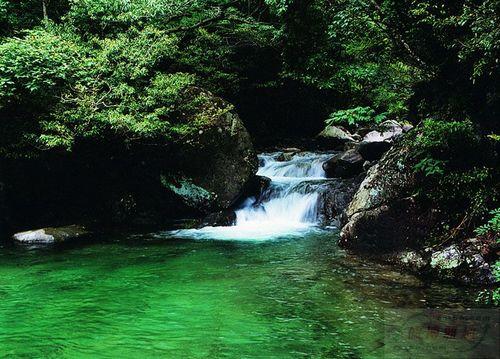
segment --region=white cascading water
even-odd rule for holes
[[[226,227],[207,227],[199,229],[180,230],[172,232],[176,237],[210,239],[260,240],[301,235],[317,226],[319,220],[318,205],[318,194],[313,184],[325,180],[325,174],[321,165],[330,158],[332,154],[302,152],[286,159],[280,151],[276,153],[266,153],[259,155],[260,166],[257,174],[271,179],[269,186],[257,197],[247,198],[236,212],[236,222],[234,226]]]

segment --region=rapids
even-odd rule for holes
[[[248,197],[236,211],[236,225],[225,227],[207,227],[199,229],[178,230],[171,233],[178,237],[200,239],[261,240],[300,236],[307,232],[320,230],[318,225],[320,220],[319,197],[318,187],[324,182],[331,181],[326,178],[322,164],[331,157],[332,153],[323,153],[301,152],[287,158],[282,152],[259,154],[259,168],[257,175],[264,176],[271,179],[270,185],[257,197]]]

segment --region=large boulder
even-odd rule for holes
[[[210,112],[221,113],[198,131],[176,143],[172,156],[171,161],[181,175],[169,182],[168,174],[163,177],[163,181],[169,189],[173,191],[187,206],[207,212],[222,210],[228,208],[236,201],[251,178],[255,175],[258,165],[257,155],[254,151],[250,136],[238,115],[229,104],[217,97],[213,97],[213,106],[218,110]]]
[[[413,159],[409,145],[403,141],[398,143],[387,152],[378,163],[371,167],[347,208],[344,225],[341,231],[339,244],[343,247],[359,253],[377,257],[422,275],[435,277],[449,281],[470,284],[483,284],[488,285],[494,282],[490,263],[495,260],[495,256],[487,256],[488,251],[496,253],[496,249],[486,250],[492,245],[476,240],[454,242],[441,239],[439,244],[430,241],[436,227],[447,216],[442,211],[431,206],[415,194],[421,179],[414,171]]]
[[[344,152],[333,157],[327,161],[323,164],[323,168],[327,176],[331,178],[349,178],[357,175],[363,171],[363,165],[365,161],[356,149],[351,149]]]
[[[341,244],[346,247],[359,250],[366,250],[382,252],[416,246],[428,233],[429,228],[432,224],[432,219],[428,212],[413,198],[413,191],[415,184],[415,178],[412,166],[408,163],[409,149],[407,145],[401,143],[388,151],[384,157],[375,165],[369,169],[367,174],[353,198],[346,211],[347,221],[341,233]]]

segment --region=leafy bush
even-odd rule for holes
[[[428,119],[423,122],[423,125],[416,139],[414,146],[418,153],[424,157],[441,156],[449,157],[477,147],[479,140],[473,125],[471,121],[447,121]]]
[[[419,179],[417,189],[417,193],[424,197],[426,202],[437,208],[441,208],[447,215],[447,227],[455,226],[467,216],[470,224],[476,223],[477,219],[484,215],[498,200],[499,194],[494,184],[497,177],[497,173],[489,157],[489,148],[483,146],[472,123],[468,121],[446,121],[429,119],[423,122],[407,140],[414,163],[413,168]],[[441,230],[436,228],[437,233]]]
[[[434,158],[424,158],[415,165],[415,170],[418,171],[422,172],[426,175],[424,176],[443,175],[444,173],[444,167],[446,163],[445,161],[433,159]]]
[[[492,217],[489,219],[487,223],[477,228],[475,231],[476,234],[481,236],[489,234],[493,234],[500,235],[500,208],[497,208],[489,212]],[[497,271],[500,276],[500,267],[499,268],[498,266]]]
[[[384,121],[386,117],[386,113],[382,113],[377,115],[375,111],[369,107],[357,107],[350,109],[337,111],[330,114],[329,118],[325,121],[327,126],[336,125],[341,125],[346,126],[353,127],[371,124],[378,124]]]

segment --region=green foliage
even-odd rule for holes
[[[28,31],[24,39],[12,38],[0,44],[0,109],[17,101],[23,101],[27,99],[31,102],[39,102],[43,104],[56,96],[68,82],[73,82],[79,71],[83,70],[82,66],[85,55],[85,50],[69,37],[49,31],[39,30]]]
[[[377,115],[375,111],[369,107],[358,107],[350,109],[337,111],[330,114],[329,118],[325,121],[327,126],[334,125],[340,125],[352,127],[374,124],[378,124],[382,122],[386,119],[386,114],[382,113]]]
[[[422,172],[428,177],[430,176],[439,175],[443,175],[444,173],[444,167],[446,163],[445,161],[435,159],[431,158],[425,158],[421,160],[415,165],[415,171]]]
[[[241,48],[266,48],[272,41],[273,27],[253,19],[243,13],[230,1],[126,0],[71,0],[69,10],[62,19],[62,26],[47,21],[40,27],[25,32],[23,36],[8,38],[0,42],[0,116],[9,118],[9,124],[0,128],[0,153],[11,156],[37,155],[41,150],[54,149],[69,151],[79,139],[102,140],[118,137],[122,141],[154,141],[167,143],[176,137],[197,131],[229,108],[226,104],[211,105],[214,99],[203,91],[189,91],[193,85],[198,84],[221,93],[237,92],[247,65],[235,60]],[[3,0],[0,4],[0,16],[7,16],[16,4]],[[63,2],[49,1],[49,14],[54,14]],[[40,17],[36,18],[33,24],[40,23]],[[39,13],[42,4],[37,2]]]
[[[497,176],[496,169],[492,167],[487,156],[481,155],[482,152],[487,153],[488,149],[482,147],[480,139],[471,121],[456,121],[426,120],[416,130],[412,137],[407,140],[413,159],[415,172],[424,176],[419,182],[417,193],[424,197],[426,202],[438,208],[443,208],[450,214],[447,219],[451,225],[462,218],[464,207],[471,218],[480,218],[498,199],[499,194],[494,185]]]
[[[429,119],[424,121],[422,126],[413,144],[413,147],[418,155],[423,159],[429,158],[437,160],[443,160],[461,158],[465,152],[476,150],[480,142],[473,125],[471,121],[446,121]]]
[[[459,26],[463,28],[470,28],[470,35],[466,37],[460,47],[459,58],[461,62],[473,62],[473,70],[471,78],[476,79],[482,76],[489,76],[498,71],[499,65],[498,58],[498,54],[500,50],[500,29],[498,25],[500,22],[500,2],[497,0],[486,0],[478,4],[471,1],[466,2],[461,15],[457,21]]]
[[[489,234],[495,234],[500,236],[500,208],[497,208],[489,212],[491,216],[487,223],[479,227],[475,230],[475,233],[480,236],[483,236]],[[500,278],[500,266],[497,266],[497,273]]]

